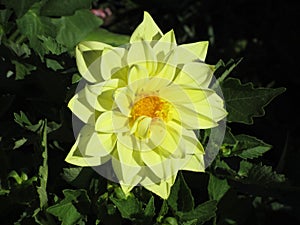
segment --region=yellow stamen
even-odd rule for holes
[[[131,115],[134,122],[138,117],[143,116],[145,116],[153,118],[160,118],[164,120],[168,120],[168,114],[170,107],[170,103],[162,99],[157,96],[146,96],[137,101],[133,106],[131,113]]]

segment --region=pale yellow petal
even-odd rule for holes
[[[148,42],[138,42],[131,44],[127,55],[127,62],[129,66],[131,66],[135,64],[139,64],[145,67],[150,75],[155,74],[157,67],[157,61],[156,56],[153,50]]]
[[[205,154],[204,149],[202,145],[198,139],[194,131],[193,130],[189,130],[182,128],[182,134],[181,145],[182,151],[184,151],[186,155],[201,154]]]
[[[99,133],[94,131],[94,127],[90,132],[88,130],[86,134],[82,133],[82,136],[80,140],[81,140],[78,146],[79,150],[85,154],[85,155],[97,157],[101,157],[106,156],[114,149],[116,142],[116,135],[112,133]]]
[[[103,91],[97,98],[96,104],[95,105],[95,109],[96,109],[101,112],[109,111],[114,109],[115,107],[114,96],[115,90],[112,89],[112,90]]]
[[[99,64],[101,72],[101,75],[104,80],[108,80],[112,78],[112,75],[118,71],[123,67],[125,63],[125,59],[123,59],[123,57],[125,54],[125,49],[123,48],[112,48],[114,49],[105,48],[103,51],[101,58],[99,58]],[[98,66],[98,64],[95,65]]]
[[[105,111],[107,112],[103,112],[98,118],[95,125],[95,130],[99,132],[110,133],[122,132],[129,131],[129,122],[128,118],[119,112],[109,111]]]
[[[165,163],[166,159],[159,151],[160,149],[156,148],[158,149],[154,149],[151,151],[144,151],[139,154],[141,154],[141,158],[146,165],[147,166],[150,168],[155,175],[162,179],[163,178],[166,176],[166,172],[163,164]]]
[[[75,54],[76,52],[76,59],[77,67],[81,75],[88,81],[92,83],[99,82],[103,81],[100,75],[100,68],[95,68],[91,71],[89,68],[102,54],[103,49],[106,48],[110,48],[112,47],[108,45],[100,42],[80,42],[76,47]]]
[[[195,111],[194,105],[190,104],[186,105],[177,105],[176,108],[178,112],[179,116],[178,121],[181,122],[183,127],[187,129],[206,129],[214,127],[218,125],[216,121],[214,121],[212,117],[211,110],[208,105],[208,107],[207,112],[199,111],[201,112]]]
[[[206,51],[204,47],[205,44],[200,44],[203,45],[201,49],[203,50],[202,52],[198,53],[197,47],[196,49],[193,49],[194,44],[187,44],[185,45],[181,45],[176,47],[167,55],[165,60],[169,61],[173,65],[177,65],[189,63],[195,61],[204,61],[204,59],[206,55]],[[195,47],[199,46],[195,44]],[[201,45],[199,48],[200,49]],[[205,51],[205,55],[204,53]]]
[[[206,98],[214,93],[214,91],[210,89],[201,89],[190,86],[171,85],[169,85],[171,86],[164,87],[158,92],[161,97],[174,104],[193,104],[191,103],[202,101],[206,99]]]
[[[204,61],[206,57],[207,52],[209,43],[208,41],[202,41],[200,42],[192,43],[180,45],[180,47],[192,52],[195,55],[202,61]]]
[[[129,118],[135,95],[128,87],[123,87],[125,88],[119,88],[114,94],[114,102],[119,109],[121,113],[122,113]]]
[[[174,80],[174,83],[181,85],[187,85],[197,87],[208,88],[208,87],[211,82],[213,75],[213,71],[212,66],[209,65],[204,63],[198,62],[190,62],[192,63],[185,64]]]
[[[163,64],[164,63],[160,63],[159,65],[158,63],[157,73],[156,71],[155,77],[158,78],[163,79],[169,82],[172,82],[174,77],[176,73],[176,67],[171,65],[167,63]]]
[[[162,62],[167,54],[176,46],[177,46],[176,41],[175,35],[173,30],[170,31],[162,36],[159,40],[160,41],[155,42],[153,49],[157,57],[158,62]]]
[[[107,162],[110,158],[110,156],[102,157],[95,157],[87,156],[83,155],[83,154],[78,147],[78,143],[80,142],[80,137],[78,137],[76,141],[72,147],[70,151],[65,159],[65,161],[71,164],[72,164],[83,167],[88,166],[98,166],[103,164]]]
[[[91,85],[87,85],[88,90],[98,96],[99,95],[103,92],[109,90],[116,89],[122,87],[123,87],[127,84],[122,80],[118,79],[112,79],[105,81],[95,84]]]
[[[147,12],[144,12],[144,18],[142,22],[136,29],[131,36],[130,41],[130,43],[141,41],[148,41],[157,40],[162,36],[162,32],[161,31],[152,18]]]
[[[134,134],[137,138],[148,139],[149,139],[150,135],[150,127],[152,119],[152,118],[144,116],[139,117],[141,118],[136,119],[135,123],[137,123],[136,129]]]
[[[82,121],[86,123],[94,123],[94,108],[90,106],[86,99],[82,94],[78,93],[69,101],[68,106],[72,112],[73,113]]]
[[[114,100],[113,96],[114,96],[116,89],[117,91],[119,87],[121,87],[125,86],[125,82],[119,79],[112,79],[110,80],[101,82],[101,83],[96,84],[87,86],[88,92],[86,92],[86,95],[89,95],[90,101],[88,102],[92,101],[93,104],[94,102],[93,108],[97,109],[96,110],[101,112],[108,111],[112,110],[114,105]],[[92,98],[96,96],[96,99]]]
[[[141,149],[141,145],[142,141],[134,135],[133,136],[130,129],[130,132],[118,132],[117,135],[118,142],[119,142],[123,145],[124,145],[128,148],[136,151]]]
[[[92,41],[85,41],[81,42],[77,45],[79,50],[82,52],[89,51],[101,51],[105,48],[110,48],[112,49],[113,47],[107,44],[102,42]]]
[[[128,83],[129,85],[133,85],[133,83],[139,80],[142,80],[148,78],[149,76],[148,72],[146,68],[138,64],[134,64],[129,68],[128,75]]]
[[[132,186],[132,185],[136,185],[136,177],[137,175],[140,171],[143,164],[139,157],[139,153],[136,151],[131,149],[119,142],[117,142],[117,147],[115,151],[113,152],[112,163],[114,170],[115,174],[117,175],[118,179],[122,181],[124,184]]]
[[[166,127],[167,131],[165,137],[163,141],[160,145],[159,147],[164,150],[161,154],[165,154],[165,157],[170,157],[170,155],[173,155],[171,156],[177,158],[181,157],[181,155],[179,151],[178,153],[178,148],[179,144],[182,134],[182,126],[179,124],[173,121],[170,121],[166,123]]]
[[[224,107],[224,101],[220,96],[215,93],[209,95],[205,100],[194,103],[194,106],[197,111],[203,116],[209,117],[213,120],[217,122],[221,120],[226,117],[228,113],[227,112]]]
[[[149,80],[149,74],[147,68],[146,68],[141,64],[135,64],[131,66],[128,71],[128,85],[132,92],[137,93],[138,93]]]
[[[204,155],[200,154],[194,154],[181,169],[182,170],[192,171],[197,172],[204,172],[205,170]]]
[[[154,193],[164,199],[166,199],[169,197],[172,185],[174,184],[174,177],[172,177],[166,180],[162,180],[160,183],[152,184],[148,184],[152,181],[149,182],[149,181],[146,177],[141,183],[144,187],[145,188],[150,191]],[[174,175],[175,177],[177,176],[175,175]]]

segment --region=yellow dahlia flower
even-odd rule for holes
[[[77,117],[84,123],[70,152],[66,158],[66,162],[80,166],[97,166],[108,164],[125,193],[129,193],[134,186],[141,185],[165,199],[169,196],[170,191],[179,170],[186,170],[203,172],[205,168],[203,157],[204,153],[204,148],[195,135],[194,130],[212,128],[218,126],[218,122],[226,116],[223,100],[209,87],[213,74],[212,66],[204,63],[209,42],[200,42],[189,44],[177,45],[173,31],[163,34],[149,14],[145,12],[143,21],[132,34],[129,44],[121,47],[113,47],[104,43],[92,41],[81,42],[76,49],[76,58],[79,71],[86,81],[81,89],[70,101],[68,106]]]

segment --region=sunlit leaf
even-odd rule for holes
[[[129,41],[130,37],[126,35],[123,35],[110,32],[109,31],[102,28],[97,28],[88,34],[84,39],[86,41],[96,41],[103,42],[107,44],[109,44],[113,46],[118,46],[123,45],[130,42]]]
[[[65,46],[70,49],[73,48],[78,43],[86,37],[89,33],[102,24],[102,20],[97,17],[94,15],[88,10],[82,9],[84,10],[77,10],[74,15],[68,16],[64,16],[60,18],[51,20],[56,26],[58,29],[56,38],[57,42]]]

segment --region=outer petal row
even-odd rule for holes
[[[115,134],[107,134],[99,133],[95,132],[93,126],[85,125],[81,130],[75,143],[71,149],[65,160],[69,163],[74,164],[78,166],[97,166],[105,163],[111,158],[109,154],[114,149],[116,142],[116,138]]]
[[[162,37],[162,33],[161,31],[152,18],[147,12],[144,12],[144,18],[142,22],[136,29],[131,36],[130,40],[130,44],[131,43],[139,41],[148,41],[157,40]]]

